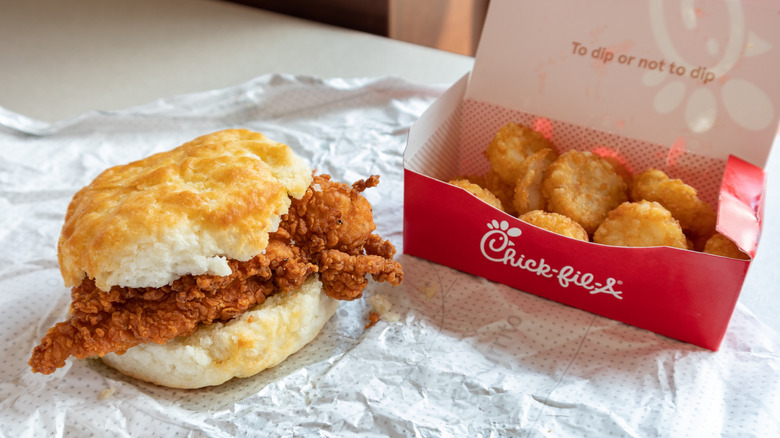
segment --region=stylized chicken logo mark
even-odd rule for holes
[[[510,241],[510,237],[518,237],[523,233],[519,228],[509,227],[509,223],[506,221],[501,221],[493,220],[486,225],[490,230],[483,237],[480,246],[485,256],[489,256],[485,252],[486,248],[495,253],[500,253],[510,246],[514,246],[514,242]]]
[[[718,97],[722,104],[722,108],[735,123],[746,130],[759,131],[768,127],[775,118],[775,108],[767,94],[753,82],[745,79],[728,77],[729,72],[744,59],[767,54],[773,48],[771,44],[746,27],[744,10],[738,0],[724,0],[723,4],[726,9],[727,26],[718,26],[719,35],[705,28],[708,24],[707,20],[711,15],[696,7],[693,0],[679,0],[679,14],[667,14],[664,9],[670,3],[652,0],[648,2],[651,27],[659,48],[665,59],[673,61],[677,71],[647,71],[642,78],[642,83],[649,87],[660,86],[652,104],[658,113],[667,114],[677,109],[684,102],[684,115],[687,128],[694,133],[705,133],[714,127],[719,116]],[[693,38],[709,32],[714,33],[701,40],[704,54],[712,60],[708,66],[696,65],[679,52],[668,29],[676,25],[691,34],[680,38]],[[700,78],[686,99],[691,82],[688,78]],[[674,22],[668,17],[680,17],[680,23]],[[719,88],[708,86],[707,82],[719,84]]]

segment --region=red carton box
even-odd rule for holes
[[[715,351],[723,338],[751,262],[669,247],[628,248],[578,241],[537,228],[491,206],[446,181],[460,175],[483,174],[491,167],[483,152],[497,130],[509,121],[535,128],[553,142],[561,153],[581,149],[619,158],[634,174],[653,167],[696,188],[700,197],[714,207],[718,215],[717,230],[732,239],[746,253],[754,258],[761,231],[765,185],[764,166],[777,132],[780,107],[780,81],[776,80],[780,59],[780,7],[769,1],[648,2],[548,0],[544,2],[493,0],[489,10],[473,71],[455,84],[425,112],[411,130],[405,154],[404,252],[531,293]]]

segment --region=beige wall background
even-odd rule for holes
[[[320,22],[388,37],[394,39],[465,55],[473,55],[476,50],[488,5],[490,0],[227,0],[229,1]]]

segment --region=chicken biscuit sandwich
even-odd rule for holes
[[[72,301],[67,319],[48,330],[28,361],[33,371],[48,374],[65,365],[66,358],[98,357],[121,372],[146,381],[177,388],[194,388],[220,384],[234,377],[248,377],[277,364],[312,340],[335,312],[339,301],[360,298],[371,274],[374,280],[398,285],[402,279],[401,265],[392,260],[396,248],[375,234],[371,206],[360,192],[379,183],[376,175],[349,185],[333,182],[328,175],[314,175],[308,165],[287,146],[248,130],[226,130],[202,136],[177,148],[132,163],[107,169],[71,199],[58,245],[58,261],[66,286],[71,287]]]

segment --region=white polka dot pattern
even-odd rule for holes
[[[318,338],[278,367],[251,378],[199,390],[174,390],[143,383],[118,374],[97,360],[75,360],[51,376],[30,373],[26,363],[32,349],[49,326],[65,317],[69,300],[56,265],[56,241],[68,201],[74,192],[106,167],[157,152],[211,130],[242,125],[288,143],[317,168],[344,182],[380,173],[380,186],[368,192],[379,230],[400,248],[403,226],[402,153],[408,128],[439,92],[392,79],[368,81],[324,81],[284,76],[267,76],[235,88],[190,96],[112,114],[88,114],[37,137],[0,130],[0,249],[0,436],[156,437],[311,436],[769,436],[776,434],[780,397],[780,341],[739,305],[720,352],[710,352],[406,255],[397,256],[406,273],[400,287],[371,283],[365,296],[379,294],[389,299],[400,319],[365,327],[370,307],[366,299],[343,303]]]

